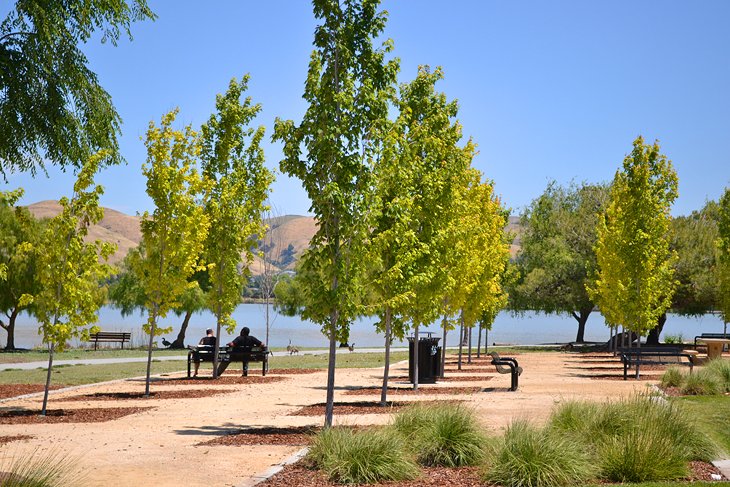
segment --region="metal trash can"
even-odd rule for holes
[[[441,356],[442,350],[439,344],[440,338],[432,336],[432,332],[423,332],[423,336],[419,336],[418,351],[418,383],[435,383],[437,378],[443,376],[443,371],[441,367]],[[414,383],[414,348],[415,336],[407,337],[409,344],[409,382]]]

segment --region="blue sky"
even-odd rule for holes
[[[516,214],[541,193],[550,180],[595,182],[610,181],[637,135],[660,140],[663,152],[672,160],[680,181],[680,195],[673,208],[674,215],[686,214],[717,198],[730,183],[730,97],[730,2],[628,1],[471,1],[401,0],[382,3],[390,14],[385,36],[394,40],[394,55],[401,59],[401,82],[414,78],[418,64],[444,67],[445,79],[438,88],[459,102],[464,135],[473,137],[480,151],[473,164],[494,182],[505,204]],[[199,126],[212,114],[216,93],[224,92],[230,79],[251,73],[249,95],[264,106],[259,121],[271,136],[275,116],[299,120],[306,107],[301,98],[315,23],[309,2],[303,0],[227,1],[204,2],[148,0],[160,19],[133,25],[134,41],[122,40],[117,48],[93,42],[84,49],[124,121],[120,147],[128,165],[105,169],[96,179],[106,188],[101,204],[131,214],[153,209],[140,168],[147,156],[141,138],[149,123],[175,107],[180,107],[179,122]],[[48,177],[13,174],[4,188],[25,188],[24,203],[58,198],[71,192],[73,176],[51,168]],[[279,174],[270,199],[281,214],[307,214],[310,203],[298,180]],[[265,147],[268,167],[278,168],[282,146],[268,142]]]

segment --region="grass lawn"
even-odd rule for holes
[[[697,418],[701,426],[707,435],[715,439],[725,451],[726,457],[730,457],[730,414],[730,399],[726,396],[721,395],[719,396],[691,396],[675,399],[677,402],[691,411],[692,415]]]
[[[144,376],[146,372],[146,362],[112,364],[53,366],[52,383],[56,385],[78,385],[132,377]],[[327,355],[311,355],[301,354],[292,356],[278,357],[271,357],[269,363],[270,369],[301,368],[327,368]],[[366,368],[383,366],[384,360],[383,353],[353,353],[338,355],[336,364],[338,368]],[[0,371],[0,384],[37,383],[44,383],[46,375],[45,367],[31,370],[25,370],[13,369]],[[152,373],[156,374],[176,372],[186,370],[187,365],[184,360],[176,361],[156,361],[153,357]],[[392,354],[392,363],[407,359],[407,352],[397,352]],[[201,373],[205,373],[210,370],[211,364],[203,363],[201,367]],[[254,371],[257,365],[252,364]]]
[[[54,353],[54,360],[93,359],[147,357],[147,349],[123,349],[118,348],[100,349],[96,351],[92,349],[73,349]],[[20,363],[42,361],[48,361],[48,352],[44,350],[34,350],[28,351],[16,351],[10,352],[0,351],[0,363]],[[187,350],[175,350],[159,349],[153,351],[153,357],[158,356],[187,356]]]

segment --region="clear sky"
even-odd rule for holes
[[[686,214],[719,197],[730,178],[730,72],[730,2],[725,0],[696,2],[655,0],[633,1],[595,1],[390,0],[381,6],[390,13],[385,35],[394,40],[394,55],[401,59],[400,81],[412,80],[420,63],[444,67],[445,79],[438,87],[461,105],[459,116],[466,136],[472,136],[481,151],[473,163],[493,182],[506,205],[516,214],[542,192],[550,180],[599,182],[611,180],[638,134],[650,141],[659,139],[663,152],[672,160],[679,177],[680,195],[672,211],[676,215]],[[149,123],[175,107],[180,107],[179,122],[200,126],[213,112],[216,93],[224,92],[230,79],[251,73],[249,95],[264,106],[259,121],[271,136],[274,117],[291,118],[297,123],[305,109],[302,95],[315,24],[310,3],[304,0],[149,1],[159,20],[133,24],[134,41],[122,40],[118,47],[92,42],[84,49],[124,121],[120,147],[128,165],[106,169],[96,178],[106,189],[101,204],[131,214],[153,209],[140,168],[147,156],[141,138]],[[26,188],[25,204],[70,194],[73,177],[50,168],[49,177],[12,174],[4,188]],[[308,214],[309,201],[298,180],[279,174],[270,199],[281,214]],[[281,144],[266,143],[267,166],[277,169],[281,154]]]

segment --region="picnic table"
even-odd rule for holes
[[[714,338],[700,337],[695,340],[699,343],[705,343],[708,349],[707,354],[708,358],[711,359],[717,358],[722,356],[723,347],[728,344],[730,344],[730,338]]]

